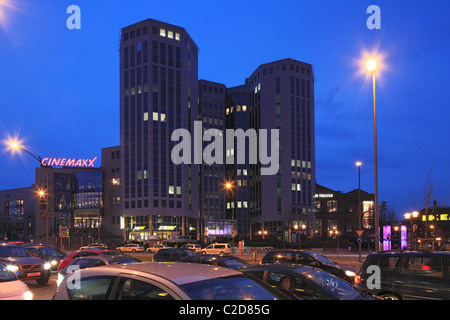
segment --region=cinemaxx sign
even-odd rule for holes
[[[46,158],[42,159],[41,164],[44,167],[77,167],[94,167],[94,164],[98,157],[96,157],[92,159],[85,159],[57,158]]]

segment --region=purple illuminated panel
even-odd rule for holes
[[[401,250],[407,248],[407,226],[405,225],[401,225]]]
[[[385,225],[387,226],[383,226],[383,250],[386,251],[391,250],[391,226],[389,225]]]

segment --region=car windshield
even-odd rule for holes
[[[308,278],[315,282],[317,284],[335,297],[340,300],[350,300],[362,298],[361,297],[360,293],[355,290],[350,284],[343,280],[327,273],[319,270],[315,270],[307,274]]]
[[[10,272],[4,264],[0,263],[0,283],[3,282],[15,281],[18,280],[16,276],[11,272]]]
[[[0,257],[29,257],[29,256],[25,249],[21,247],[0,247]]]
[[[226,264],[228,268],[234,269],[248,265],[245,261],[238,259],[223,258],[220,260]]]
[[[180,286],[195,300],[275,300],[279,299],[275,295],[268,291],[253,280],[241,275],[235,276],[217,278],[184,284]]]
[[[328,258],[322,255],[315,253],[310,253],[311,257],[312,256],[324,264],[331,265],[335,265],[336,263]]]
[[[124,258],[119,258],[115,259],[115,261],[114,262],[119,264],[134,263],[141,262],[141,260],[131,257],[128,257]]]
[[[183,251],[188,255],[186,256],[195,256],[196,255],[193,251],[187,250]]]
[[[56,250],[52,248],[40,248],[39,251],[43,256],[65,256],[63,255],[65,254],[60,251]]]
[[[101,255],[108,256],[120,255],[122,253],[115,251],[100,251],[101,253]]]

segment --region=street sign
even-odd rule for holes
[[[360,237],[357,238],[357,243],[360,244],[362,243],[362,238]]]
[[[355,232],[356,232],[358,237],[361,238],[363,233],[364,233],[364,230],[355,230]]]

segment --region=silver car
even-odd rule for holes
[[[64,278],[52,299],[57,300],[241,300],[245,299],[256,300],[271,300],[288,299],[284,294],[260,281],[235,270],[215,266],[184,263],[150,263],[136,263],[120,265],[112,265],[78,270]]]

